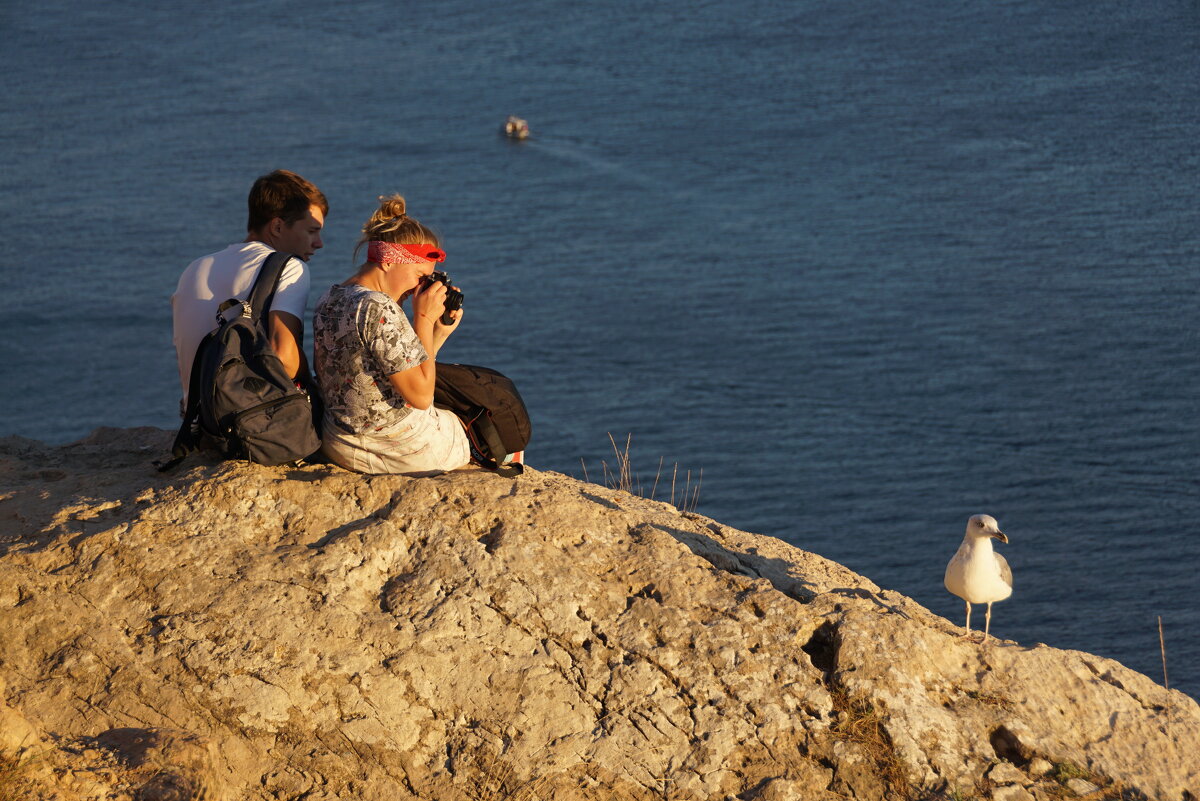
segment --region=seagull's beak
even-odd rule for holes
[[[1002,532],[998,530],[991,534],[991,536],[997,539],[1006,544],[1009,542],[1008,537]]]

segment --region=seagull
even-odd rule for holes
[[[981,514],[970,517],[962,543],[947,566],[943,582],[950,592],[964,599],[966,603],[966,637],[971,638],[970,624],[971,608],[972,603],[987,603],[983,642],[987,642],[989,634],[992,603],[1006,599],[1012,594],[1012,575],[1010,567],[1004,557],[993,551],[992,537],[1008,544],[1008,538],[999,528],[996,520],[989,515]]]

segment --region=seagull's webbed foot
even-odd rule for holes
[[[966,612],[965,633],[958,635],[958,638],[970,641],[974,641],[976,633],[972,631],[970,627],[971,619],[971,606],[970,602],[966,602]]]

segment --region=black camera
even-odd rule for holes
[[[446,285],[447,293],[444,304],[444,312],[440,319],[443,324],[448,325],[454,324],[451,312],[461,309],[464,296],[462,292],[452,287],[450,278],[444,271],[435,271],[421,279],[423,290],[436,281]]]

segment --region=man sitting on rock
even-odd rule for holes
[[[171,298],[173,314],[173,335],[183,396],[181,410],[186,406],[192,363],[201,340],[213,329],[219,304],[230,298],[247,299],[259,270],[269,254],[277,250],[295,254],[283,269],[268,317],[272,347],[291,377],[307,378],[308,366],[303,349],[303,318],[307,304],[310,279],[306,263],[323,244],[320,234],[329,208],[325,197],[315,185],[291,171],[279,170],[257,178],[248,196],[249,215],[246,240],[192,262],[184,271]]]

